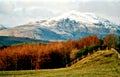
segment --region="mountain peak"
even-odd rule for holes
[[[93,13],[86,12],[84,13],[75,11],[71,11],[67,13],[65,13],[62,15],[57,17],[51,18],[51,20],[55,20],[60,21],[58,20],[63,19],[70,18],[68,19],[73,20],[83,23],[95,23],[99,22],[100,18],[96,15]]]
[[[0,25],[0,30],[8,29],[6,27],[1,24]]]
[[[120,35],[120,28],[118,28],[116,24],[114,24],[108,20],[98,16],[93,13],[82,13],[74,11],[73,11],[66,13],[60,16],[51,18],[49,19],[41,20],[29,23],[30,24],[24,24],[26,25],[16,27],[8,30],[9,29],[3,30],[1,30],[0,33],[1,36],[6,36],[6,35],[10,36],[21,37],[26,37],[35,39],[48,40],[66,40],[72,38],[70,39],[74,39],[76,40],[85,36],[92,35],[96,35],[96,33],[99,37],[103,38],[105,35],[113,33],[119,35]]]
[[[90,16],[95,17],[97,16],[93,13],[87,12],[82,13],[84,12],[73,11],[69,11],[71,12],[65,13],[62,15],[74,16],[84,16],[82,17],[86,16]]]

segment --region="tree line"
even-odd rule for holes
[[[107,40],[108,39],[107,35],[104,39],[105,40],[100,40],[97,36],[93,35],[95,36],[88,36],[78,40],[74,40],[70,39],[66,41],[56,42],[52,42],[48,44],[26,44],[14,46],[9,47],[1,49],[0,52],[0,70],[21,70],[44,69],[48,69],[64,67],[70,62],[75,59],[79,57],[83,57],[81,56],[86,55],[89,53],[93,53],[92,51],[96,49],[98,49],[98,47],[108,46],[110,47]],[[114,45],[110,46],[113,47],[114,47]],[[109,36],[111,36],[110,34]],[[109,42],[111,42],[110,40]]]

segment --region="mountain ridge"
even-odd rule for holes
[[[4,30],[8,28],[6,27],[1,24],[0,25],[0,30]]]
[[[22,37],[26,37],[34,39],[49,40],[63,40],[72,39],[76,40],[83,37],[90,35],[97,35],[101,38],[103,38],[105,35],[110,34],[115,34],[120,35],[120,27],[118,25],[114,24],[108,20],[95,15],[96,14],[90,13],[81,13],[73,11],[68,13],[67,13],[60,16],[51,18],[46,20],[42,20],[28,23],[29,24],[26,24],[9,29],[0,31],[0,36],[9,36]]]

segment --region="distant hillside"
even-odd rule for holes
[[[12,37],[8,36],[0,36],[0,45],[7,46],[18,44],[27,43],[48,43],[48,41],[37,40],[28,38],[14,37],[10,36]]]

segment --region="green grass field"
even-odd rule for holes
[[[0,77],[120,77],[120,59],[118,59],[118,54],[115,53],[114,50],[106,50],[104,51],[100,51],[93,53],[95,54],[90,55],[74,64],[70,67],[66,68],[53,69],[49,69],[33,70],[29,70],[13,71],[0,71]]]

